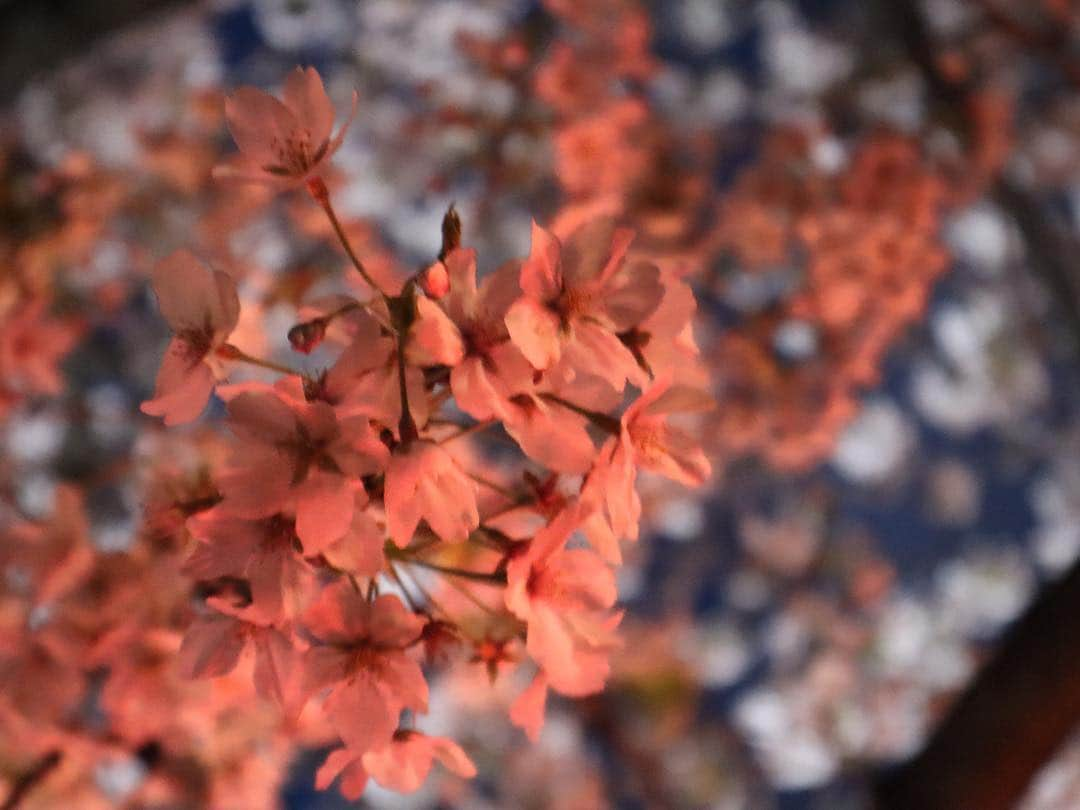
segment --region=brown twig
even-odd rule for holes
[[[48,752],[40,759],[26,772],[15,781],[8,796],[2,805],[0,805],[0,810],[15,810],[31,790],[37,785],[53,770],[61,763],[62,753],[58,750],[53,750]]]

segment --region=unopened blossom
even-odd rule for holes
[[[594,551],[582,548],[566,549],[567,541],[579,526],[584,515],[585,504],[574,503],[538,532],[525,551],[513,556],[507,564],[506,607],[527,624],[526,650],[546,674],[548,684],[558,692],[571,696],[582,696],[602,690],[610,669],[609,652],[617,646],[614,634],[622,615],[611,611],[617,597],[614,573]]]
[[[154,398],[142,403],[141,410],[151,416],[163,416],[166,426],[192,421],[200,414],[209,399],[215,380],[224,376],[216,351],[225,344],[238,322],[240,309],[235,283],[227,273],[207,268],[188,251],[178,251],[154,267],[152,283],[161,312],[173,332],[157,378]]]
[[[304,681],[306,690],[311,693],[330,687],[330,692],[324,703],[325,714],[348,748],[357,755],[390,743],[401,710],[407,708],[420,712],[427,711],[428,689],[419,665],[406,649],[420,640],[425,620],[407,610],[396,595],[383,595],[370,601],[347,582],[340,580],[326,588],[304,615],[303,623],[315,640],[304,659]]]
[[[225,101],[225,112],[229,129],[240,150],[239,158],[215,168],[214,177],[259,182],[285,186],[300,183],[319,174],[330,157],[337,151],[356,112],[357,96],[353,94],[352,108],[349,118],[336,134],[332,134],[335,114],[318,72],[312,66],[305,69],[297,67],[286,79],[281,100],[254,87],[241,87]]]
[[[663,292],[657,267],[649,262],[624,260],[634,232],[600,218],[579,227],[562,245],[554,235],[533,222],[531,252],[521,266],[520,283],[522,295],[508,310],[505,321],[512,340],[537,370],[556,369],[560,376],[570,379],[581,370],[606,380],[615,390],[622,391],[626,380],[641,381],[642,373],[635,358],[617,335],[635,327],[658,307]]]
[[[307,554],[316,553],[349,531],[358,498],[364,497],[360,477],[383,470],[389,452],[373,431],[366,417],[338,418],[329,403],[299,401],[263,385],[251,385],[228,400],[229,424],[235,436],[231,458],[219,478],[225,509],[245,518],[262,518],[289,511],[295,512],[297,535]]]
[[[471,778],[476,775],[476,768],[458,744],[448,738],[432,736],[410,729],[398,729],[388,745],[367,752],[360,756],[346,747],[330,753],[316,775],[316,789],[325,789],[341,774],[340,791],[347,799],[356,800],[362,793],[369,777],[384,787],[403,793],[413,793],[423,784],[436,760],[453,773],[464,778]]]
[[[391,538],[400,548],[409,544],[421,519],[425,519],[433,531],[446,542],[462,542],[478,527],[477,487],[449,452],[431,441],[414,441],[405,448],[399,447],[391,457],[386,473],[384,491],[388,531]]]

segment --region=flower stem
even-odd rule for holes
[[[307,184],[308,190],[312,197],[325,212],[345,252],[353,265],[368,285],[384,297],[388,297],[386,293],[374,280],[356,254],[336,214],[330,201],[329,192],[321,178],[316,177],[309,180]]]
[[[493,585],[505,585],[507,580],[504,572],[482,572],[441,565],[418,559],[406,559],[407,563],[425,568],[445,575]]]
[[[399,389],[401,412],[399,420],[399,433],[401,441],[406,447],[419,436],[418,429],[412,416],[409,403],[406,376],[405,335],[400,333],[397,337],[397,357]]]
[[[247,354],[234,345],[226,343],[217,349],[217,355],[224,359],[234,360],[288,375],[300,376],[299,372],[287,366],[270,361],[254,357]]]
[[[552,393],[543,393],[539,395],[544,399],[559,405],[587,418],[596,427],[614,436],[618,436],[621,431],[621,424],[619,420],[609,415],[588,409],[565,400]]]

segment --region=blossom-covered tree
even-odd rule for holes
[[[454,807],[493,794],[506,806],[609,807],[626,798],[645,806],[768,805],[765,792],[832,784],[860,766],[910,755],[982,659],[989,637],[1020,612],[1040,571],[1064,571],[1076,550],[1074,446],[1053,421],[1072,414],[1069,346],[1080,340],[1075,278],[1076,67],[1067,45],[1080,26],[1068,4],[950,0],[934,3],[679,3],[451,0],[430,4],[360,3],[356,47],[338,59],[347,22],[334,3],[259,6],[248,22],[320,66],[279,70],[232,53],[209,68],[200,23],[113,53],[113,70],[61,73],[62,92],[27,91],[0,152],[0,428],[0,774],[9,807],[273,807],[297,751],[319,749],[301,778],[350,799],[421,790]],[[1069,661],[1049,644],[1067,624],[1075,569],[975,686],[921,757],[876,787],[884,806],[972,805],[984,809],[1012,800],[1074,722]],[[1003,478],[1039,469],[1033,554],[977,548],[940,567],[928,597],[898,577],[898,534],[924,518],[945,540],[988,533],[990,474],[919,438],[961,435],[963,456],[991,436],[1006,446]],[[1022,701],[1022,660],[1037,662],[1049,685]],[[199,10],[230,31],[244,2]],[[1009,752],[986,717],[1003,717],[1019,731]],[[906,387],[926,430],[892,403]],[[949,761],[958,741],[978,740],[964,766]],[[300,43],[276,14],[302,17]],[[867,519],[893,498],[906,512]],[[87,91],[124,83],[119,98]],[[276,89],[215,85],[281,81]]]

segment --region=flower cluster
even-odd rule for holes
[[[789,136],[776,138],[763,161],[746,172],[722,209],[716,233],[717,251],[735,256],[744,272],[720,282],[732,296],[736,283],[755,276],[753,284],[783,290],[784,297],[749,306],[745,324],[718,337],[709,351],[714,356],[719,396],[725,404],[714,425],[716,449],[724,455],[758,451],[779,468],[805,469],[832,450],[838,433],[857,411],[858,392],[878,382],[883,355],[902,332],[924,312],[931,287],[947,267],[947,257],[937,238],[939,213],[945,202],[945,183],[922,158],[915,143],[897,136],[880,136],[864,145],[845,170],[831,175],[814,167],[806,139]],[[805,269],[798,282],[790,277],[793,263]]]
[[[214,392],[227,406],[228,449],[209,474],[213,494],[189,514],[185,527],[196,542],[184,569],[201,584],[206,598],[179,651],[182,668],[194,677],[223,676],[250,654],[257,691],[295,717],[312,698],[341,741],[317,775],[323,788],[340,776],[344,795],[358,797],[369,778],[395,790],[415,790],[436,760],[463,777],[476,771],[457,743],[418,731],[415,716],[428,710],[428,682],[422,665],[478,657],[499,677],[509,662],[535,675],[509,713],[534,738],[542,725],[547,692],[579,697],[603,690],[611,653],[619,645],[614,566],[621,561],[620,541],[637,538],[641,507],[634,486],[642,469],[694,487],[709,479],[710,462],[678,421],[709,410],[708,395],[675,381],[665,362],[678,354],[693,363],[693,344],[682,339],[694,310],[686,282],[633,254],[633,233],[603,218],[588,220],[561,237],[534,222],[529,255],[480,275],[475,252],[460,244],[461,224],[452,208],[444,221],[442,250],[432,265],[392,286],[369,273],[337,217],[323,173],[342,132],[331,142],[332,109],[317,73],[298,69],[285,84],[285,103],[246,87],[226,101],[226,115],[242,154],[219,175],[225,179],[304,187],[326,216],[368,294],[345,300],[289,330],[296,351],[325,353],[329,366],[313,374],[252,356],[230,342],[244,310],[234,279],[185,252],[174,253],[154,269],[153,290],[173,332],[147,412],[175,425],[195,420]],[[230,381],[239,367],[269,369],[277,380]],[[447,607],[455,591],[473,604]],[[482,448],[499,446],[500,455],[486,459]]]

